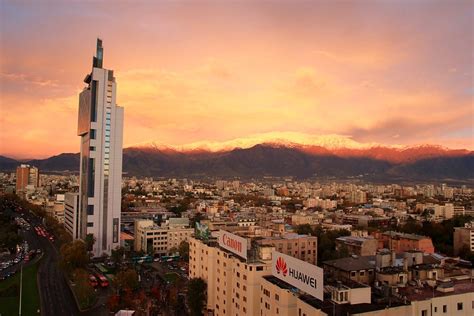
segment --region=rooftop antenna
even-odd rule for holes
[[[98,68],[102,68],[103,66],[103,53],[102,40],[99,38],[97,38],[96,51],[96,56],[93,57],[93,67]]]

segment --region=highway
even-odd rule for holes
[[[22,229],[20,233],[28,243],[30,249],[41,249],[43,255],[38,270],[37,279],[41,305],[41,315],[52,316],[74,316],[79,315],[83,316],[94,315],[108,315],[106,304],[108,296],[106,291],[102,292],[95,307],[88,311],[81,313],[78,308],[74,298],[72,292],[67,283],[63,272],[59,267],[59,257],[58,242],[54,243],[46,238],[37,235],[34,226],[42,225],[42,219],[29,211],[18,211],[18,206],[11,203],[7,207],[13,216],[21,216],[33,226],[29,229]],[[21,265],[27,266],[34,263],[38,258],[35,258],[27,263],[22,262],[13,266],[2,272],[17,271],[18,274]],[[28,297],[22,297],[22,305],[28,304]]]
[[[38,237],[35,233],[33,228],[28,231],[24,231],[24,237],[27,239],[31,249],[41,248],[44,254],[38,270],[38,279],[39,289],[41,300],[41,315],[62,315],[67,316],[80,314],[70,289],[67,284],[63,272],[58,268],[59,256],[57,248],[48,240],[43,237]],[[27,214],[22,216],[35,226],[40,224],[40,219],[33,215]]]

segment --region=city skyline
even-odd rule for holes
[[[286,1],[258,3],[250,1],[221,5],[215,2],[190,3],[132,4],[122,3],[110,7],[105,3],[88,4],[56,2],[54,6],[1,2],[1,67],[0,84],[1,114],[0,155],[18,158],[42,158],[65,152],[77,152],[78,143],[73,122],[77,116],[77,96],[84,86],[80,79],[88,65],[94,39],[99,35],[107,42],[105,67],[112,66],[119,85],[118,94],[119,105],[127,110],[124,131],[124,147],[151,141],[172,146],[201,142],[217,143],[260,135],[298,133],[309,135],[343,135],[356,142],[389,145],[437,144],[453,148],[474,149],[473,132],[473,67],[472,56],[473,18],[472,1],[458,1],[454,3],[416,1],[408,4],[384,3],[370,1],[359,4],[320,2],[295,6]],[[83,28],[84,23],[95,24],[94,29]]]

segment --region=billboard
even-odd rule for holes
[[[311,264],[279,252],[275,251],[272,254],[272,275],[318,299],[323,300],[323,269]]]
[[[207,225],[203,224],[199,223],[201,222],[196,222],[195,225],[195,237],[202,240],[209,240],[209,239],[211,235],[210,231]]]
[[[223,230],[220,230],[219,235],[219,246],[234,253],[243,258],[247,259],[247,239],[244,238]]]

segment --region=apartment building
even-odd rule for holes
[[[419,250],[426,253],[434,253],[434,247],[431,238],[429,237],[419,235],[396,232],[392,231],[386,232],[374,232],[373,236],[378,240],[378,248],[381,249],[386,248],[394,251],[397,253],[413,250]]]
[[[189,274],[191,278],[201,277],[207,282],[207,309],[213,311],[214,315],[241,315],[242,313],[250,315],[258,315],[260,312],[260,305],[259,296],[261,277],[270,273],[270,264],[267,249],[261,255],[265,260],[259,260],[254,257],[247,257],[248,250],[245,242],[241,243],[240,255],[222,247],[219,243],[216,238],[205,241],[190,237]],[[228,233],[230,237],[228,244],[234,243],[238,236]]]
[[[274,246],[276,251],[286,254],[306,262],[316,265],[317,263],[317,237],[313,236],[296,234],[297,233],[289,233],[276,237],[266,237],[255,242],[259,245]]]
[[[350,255],[364,256],[375,255],[378,247],[378,242],[375,238],[371,237],[344,236],[343,236],[336,239],[336,250],[340,251],[341,249],[345,247]]]
[[[194,228],[189,228],[189,221],[187,218],[180,224],[176,224],[174,221],[168,222],[161,226],[155,224],[153,220],[135,220],[135,240],[134,245],[135,251],[142,251],[160,256],[167,255],[172,255],[172,248],[178,248],[181,242],[188,241],[191,236],[194,232]]]
[[[454,227],[454,254],[457,255],[464,249],[468,249],[469,251],[474,252],[474,222],[466,223],[464,227]]]
[[[23,192],[27,189],[28,185],[33,188],[39,188],[39,173],[38,168],[26,164],[22,164],[16,168],[16,193]]]

